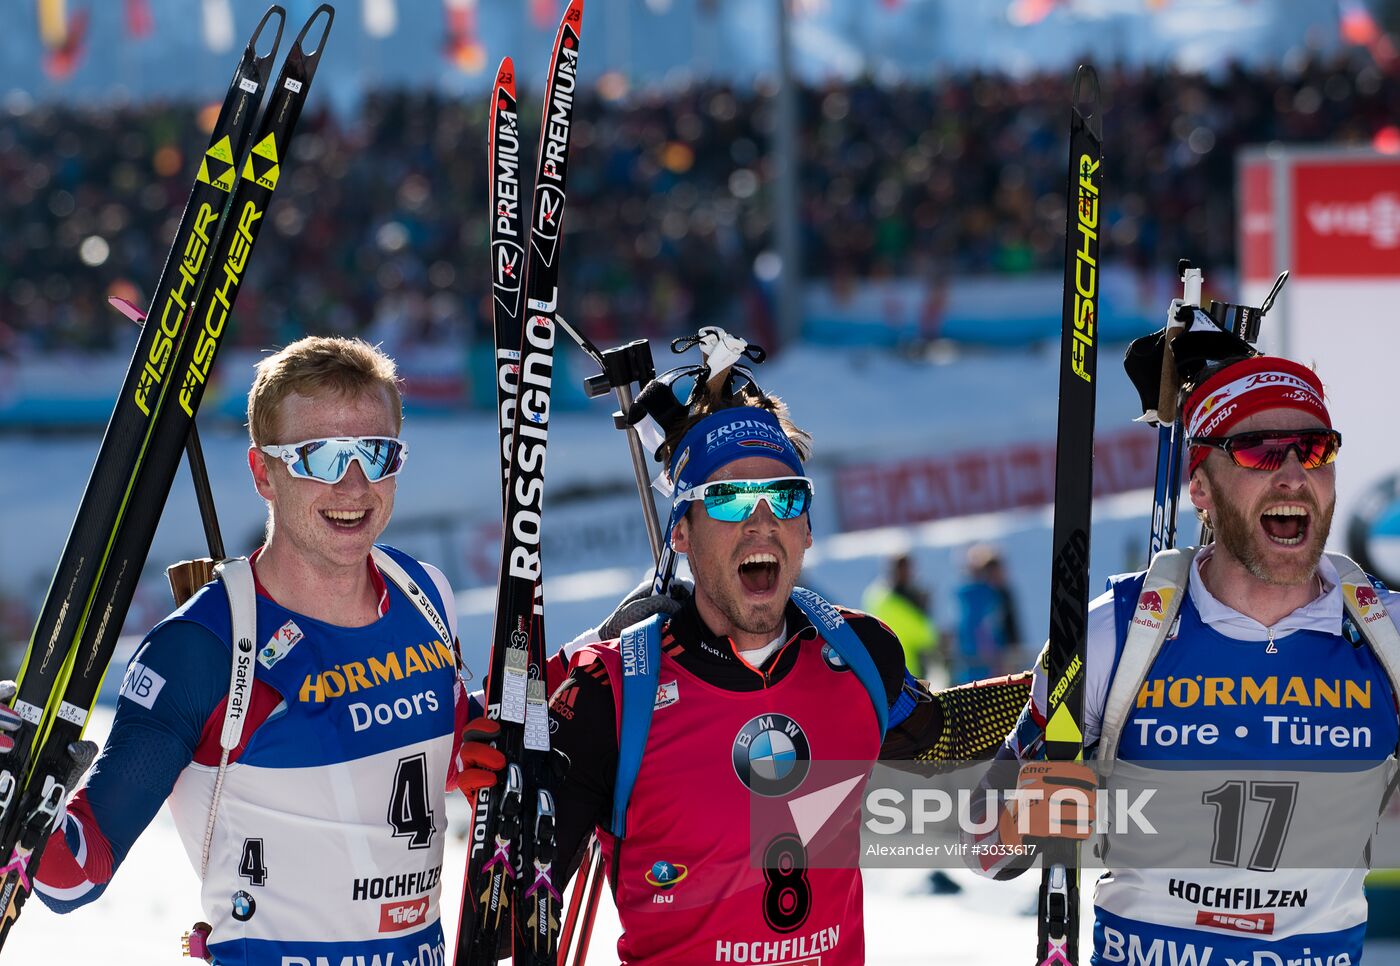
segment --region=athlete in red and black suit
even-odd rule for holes
[[[589,831],[598,832],[623,929],[617,952],[621,963],[708,962],[855,964],[865,962],[859,854],[860,782],[876,759],[985,757],[997,746],[996,726],[978,730],[981,719],[1009,722],[1025,697],[1025,678],[1004,685],[1000,714],[978,714],[973,703],[934,694],[906,673],[900,642],[882,623],[866,615],[839,608],[884,685],[877,696],[792,599],[810,534],[811,483],[801,472],[808,438],[789,423],[782,403],[756,392],[725,404],[695,407],[666,449],[675,495],[667,536],[674,550],[686,554],[695,580],[693,595],[660,629],[659,670],[645,747],[627,803],[625,838],[612,834],[614,793],[619,781],[619,701],[624,661],[636,661],[636,652],[615,640],[586,644],[574,653],[568,677],[553,696],[554,745],[568,760],[568,773],[557,790],[559,851],[571,868]],[[819,828],[768,827],[750,809],[833,788],[849,789]],[[876,700],[889,712],[889,731],[881,732]]]

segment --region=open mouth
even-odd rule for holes
[[[1260,519],[1264,531],[1273,543],[1283,546],[1295,546],[1304,542],[1308,534],[1311,516],[1309,512],[1304,506],[1293,504],[1273,507],[1264,512]]]
[[[368,510],[322,510],[321,514],[331,525],[339,529],[352,530],[361,525],[367,516]]]
[[[777,557],[771,553],[751,553],[741,561],[738,571],[742,586],[747,592],[755,594],[765,594],[771,592],[776,585],[779,573],[779,565]]]

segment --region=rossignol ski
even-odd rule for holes
[[[23,666],[14,707],[28,723],[12,753],[0,759],[0,855],[6,856],[0,939],[2,945],[30,890],[30,877],[70,788],[87,763],[74,761],[69,748],[80,738],[110,660],[224,332],[334,14],[325,3],[312,15],[292,46],[245,155],[253,120],[274,54],[256,55],[257,37],[276,12],[279,41],[285,14],[277,7],[265,15],[245,53],[208,150],[153,303],[152,322],[144,328]],[[302,43],[322,14],[326,24],[315,49],[307,53]]]
[[[558,280],[569,140],[571,132],[583,7],[583,0],[571,0],[556,35],[542,111],[528,250],[520,252],[521,225],[518,182],[519,144],[512,63],[503,60],[493,92],[490,146],[493,304],[496,320],[502,463],[505,482],[503,543],[491,661],[485,685],[486,714],[502,723],[498,745],[508,760],[501,782],[477,795],[455,957],[456,964],[495,964],[508,931],[515,964],[554,964],[558,939],[560,896],[553,880],[555,816],[549,785],[549,740],[540,551],[540,523],[558,305]],[[510,334],[511,308],[524,292],[523,322]],[[519,349],[512,380],[510,353]]]
[[[1080,66],[1075,79],[1070,129],[1065,269],[1048,644],[1043,659],[1047,685],[1045,744],[1050,760],[1082,760],[1082,717],[1089,573],[1099,274],[1099,224],[1102,178],[1102,135],[1098,78],[1091,67]],[[1037,963],[1041,966],[1076,966],[1078,962],[1078,845],[1072,841],[1051,840],[1043,849],[1043,868],[1039,894]]]

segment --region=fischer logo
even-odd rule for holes
[[[1389,249],[1400,247],[1400,196],[1391,192],[1376,194],[1367,201],[1355,202],[1314,203],[1307,206],[1306,213],[1309,224],[1316,233],[1323,236],[1348,236],[1368,238],[1374,248]]]
[[[176,266],[178,275],[169,290],[159,318],[157,327],[134,394],[134,400],[144,415],[150,416],[151,410],[149,399],[151,393],[163,380],[175,350],[174,339],[180,333],[185,315],[193,298],[198,277],[210,246],[211,226],[220,216],[208,203],[203,203],[196,215],[180,263]]]
[[[416,901],[381,904],[380,909],[379,933],[384,933],[401,931],[418,925],[426,921],[429,909],[429,901],[426,896]]]
[[[1274,913],[1235,913],[1204,910],[1197,910],[1196,924],[1211,927],[1257,934],[1272,934],[1274,930]]]

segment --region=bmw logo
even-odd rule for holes
[[[1400,475],[1391,475],[1380,480],[1370,487],[1358,501],[1347,528],[1347,551],[1366,571],[1379,577],[1393,587],[1400,579]]]
[[[799,788],[810,768],[811,754],[809,742],[801,727],[789,717],[779,714],[765,714],[753,718],[742,727],[733,744],[732,759],[736,774],[746,787],[756,794],[767,797],[782,797]]]
[[[232,898],[232,914],[234,919],[241,922],[246,922],[252,918],[256,909],[256,904],[252,896],[245,891],[237,891]]]
[[[823,660],[830,669],[838,672],[849,671],[850,667],[841,656],[829,643],[824,643],[821,653]]]

